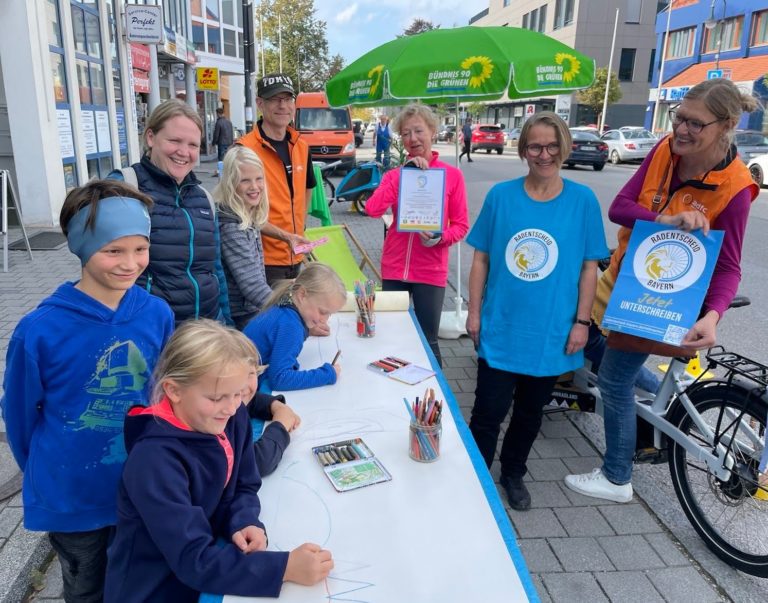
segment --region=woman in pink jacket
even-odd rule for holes
[[[392,129],[399,134],[408,155],[405,165],[423,169],[439,168],[446,170],[442,231],[438,233],[418,232],[397,232],[396,223],[388,231],[384,242],[381,265],[383,291],[408,291],[411,295],[415,314],[427,341],[441,366],[442,362],[438,342],[438,331],[448,273],[449,247],[464,237],[468,230],[468,214],[465,184],[460,170],[439,160],[438,153],[431,149],[437,130],[437,118],[428,107],[420,104],[412,104],[405,107],[394,120]],[[390,207],[397,218],[401,168],[386,173],[381,184],[366,204],[366,213],[373,217],[381,217]]]

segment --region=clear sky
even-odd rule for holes
[[[427,20],[444,28],[468,25],[469,18],[488,7],[488,0],[315,0],[316,17],[327,22],[327,34],[330,55],[341,54],[347,65],[363,54],[376,47],[395,38],[399,34],[417,17]]]

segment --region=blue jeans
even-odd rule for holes
[[[225,144],[217,144],[217,160],[219,161],[223,161],[224,157],[230,146],[231,145]]]
[[[599,368],[606,349],[606,338],[595,324],[589,326],[588,340],[584,350],[584,355],[592,364],[591,370],[595,373],[599,373]],[[656,393],[660,385],[660,381],[656,375],[643,365],[640,370],[635,381],[635,386],[651,393]]]
[[[60,532],[49,532],[49,539],[53,548],[58,555],[62,570],[64,599],[68,603],[76,602],[81,603],[98,603],[102,602],[106,571],[107,559],[107,548],[114,536],[114,527],[106,527],[91,531],[66,533]]]
[[[646,353],[628,352],[606,348],[598,374],[598,386],[601,392],[604,408],[604,418],[606,449],[602,470],[604,475],[612,482],[620,485],[631,482],[633,459],[636,447],[637,420],[633,387],[640,371],[648,357]]]
[[[389,167],[390,161],[390,147],[388,146],[385,148],[381,148],[377,147],[376,152],[376,156],[375,161],[382,164],[385,167]],[[383,155],[383,164],[382,161],[382,153]]]

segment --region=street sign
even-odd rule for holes
[[[126,39],[130,42],[136,42],[144,44],[159,44],[162,40],[163,27],[162,14],[162,6],[127,4],[125,7],[125,31]]]
[[[723,71],[720,69],[711,69],[707,71],[707,80],[714,79],[722,78],[723,76]]]

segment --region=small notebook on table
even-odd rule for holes
[[[435,371],[395,357],[388,356],[372,362],[367,365],[369,369],[384,374],[388,377],[410,385],[414,385],[423,381],[435,375]]]
[[[391,480],[391,476],[374,454],[360,438],[352,439],[314,447],[312,451],[332,485],[339,493]]]

